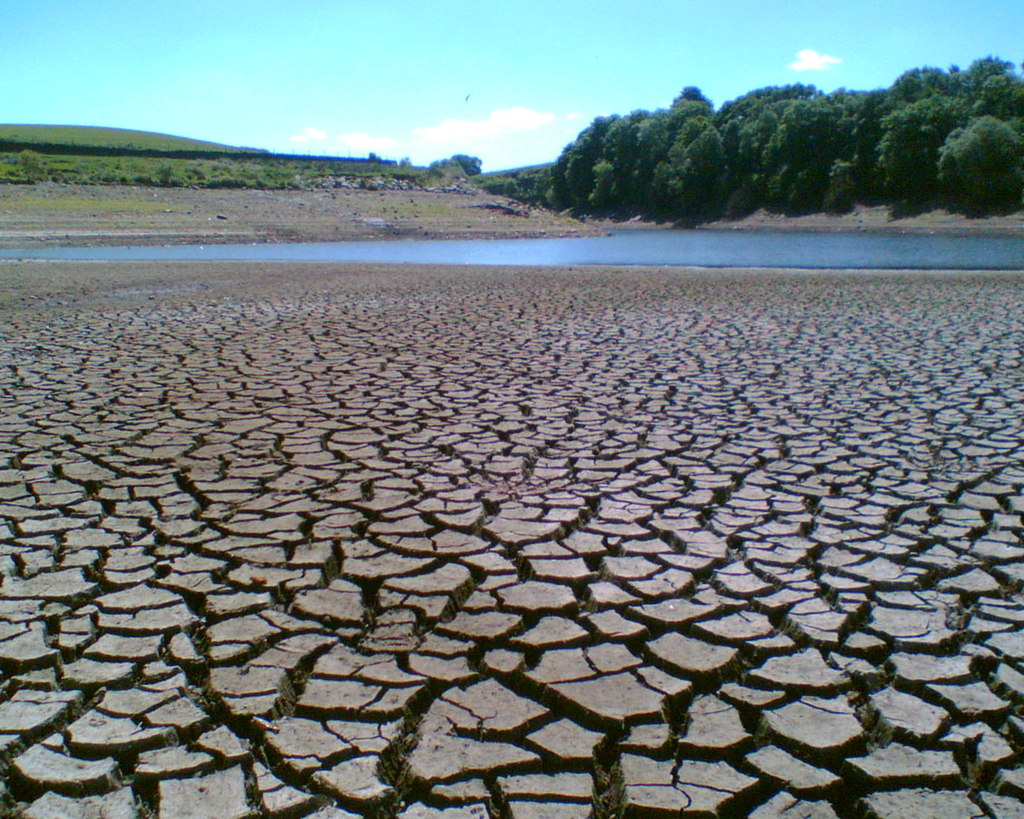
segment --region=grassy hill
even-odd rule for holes
[[[22,184],[48,181],[64,183],[213,187],[220,188],[307,188],[320,185],[332,186],[336,177],[356,178],[368,186],[379,185],[380,178],[401,179],[419,178],[423,170],[397,165],[394,161],[361,158],[281,154],[144,131],[87,126],[0,124],[0,184]]]
[[[89,126],[0,124],[0,140],[20,143],[77,146],[91,146],[118,149],[135,149],[167,151],[239,152],[249,150],[210,142],[163,134],[135,130]]]

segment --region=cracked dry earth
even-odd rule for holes
[[[581,819],[585,817],[1024,817],[1024,522],[1024,289],[1019,275],[987,275],[265,266],[5,265],[0,361],[0,813],[30,817],[400,817],[404,819]]]

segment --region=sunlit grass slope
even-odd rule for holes
[[[157,133],[125,129],[88,126],[0,124],[0,140],[27,143],[168,151],[220,151],[237,152],[243,149],[216,143]]]

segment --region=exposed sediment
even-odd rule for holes
[[[44,246],[279,243],[401,239],[476,239],[602,235],[605,230],[544,209],[533,207],[465,185],[442,188],[341,187],[306,190],[255,190],[168,188],[133,186],[40,183],[32,186],[0,185],[0,248],[30,248]]]
[[[616,269],[548,270],[362,266],[3,263],[0,282],[0,810],[27,816],[391,817],[435,819],[715,816],[785,817],[1024,816],[1024,543],[1024,289],[1016,274],[814,273]]]

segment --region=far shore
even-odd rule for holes
[[[979,217],[972,217],[942,209],[936,209],[909,216],[894,216],[887,206],[859,206],[844,214],[817,213],[793,216],[760,210],[743,218],[714,220],[687,229],[699,230],[825,232],[883,232],[912,234],[994,236],[1024,236],[1024,210],[1009,214]],[[639,219],[621,221],[589,219],[586,224],[612,230],[643,229],[685,229],[676,224],[647,222]]]
[[[368,190],[345,188],[306,190],[238,190],[41,184],[29,186],[0,185],[0,248],[14,249],[47,246],[79,246],[377,241],[392,239],[471,239],[558,238],[606,235],[610,231],[634,229],[672,229],[678,226],[634,220],[579,219],[464,186],[454,190]],[[846,215],[816,214],[792,217],[760,211],[738,220],[723,220],[702,224],[697,230],[876,232],[1009,236],[1024,236],[1024,213],[974,218],[939,209],[896,219],[885,206],[859,206]]]
[[[908,216],[894,216],[887,206],[857,206],[851,212],[839,215],[823,213],[795,216],[788,216],[760,211],[738,220],[720,220],[702,225],[699,229],[732,230],[786,230],[852,232],[888,232],[938,234],[1009,235],[1024,236],[1024,210],[1010,214],[979,217],[972,217],[939,209]]]

